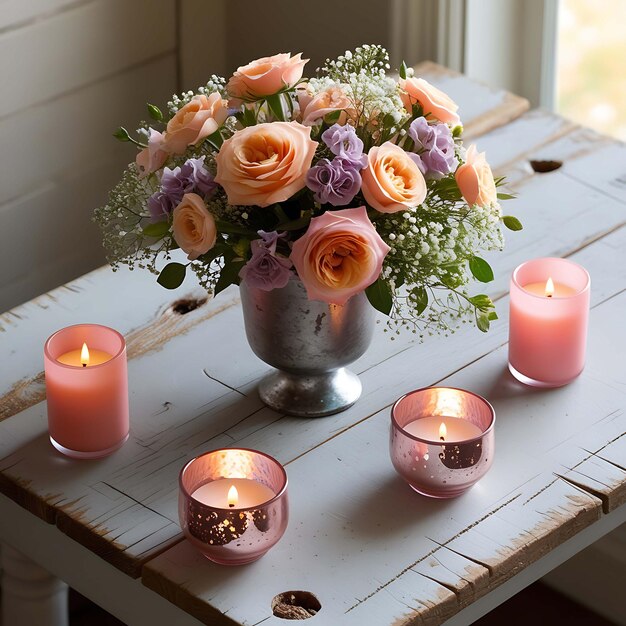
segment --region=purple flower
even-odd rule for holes
[[[341,125],[336,123],[325,131],[322,135],[322,139],[332,153],[350,163],[362,170],[367,164],[367,156],[363,154],[364,143],[357,135],[353,127],[349,125]]]
[[[418,117],[410,125],[408,132],[409,136],[414,140],[416,150],[422,149],[429,150],[435,145],[436,133],[434,125],[430,125],[424,117]]]
[[[257,232],[262,238],[251,242],[252,257],[239,273],[239,277],[253,287],[266,291],[270,291],[276,288],[285,287],[293,274],[291,260],[283,256],[276,256],[276,248],[278,240],[286,235],[285,233],[279,235],[277,232],[265,232],[261,230]]]
[[[334,206],[344,206],[350,203],[360,189],[362,180],[359,170],[352,162],[337,157],[331,161],[327,159],[320,159],[316,165],[307,172],[306,183],[309,189],[313,190],[315,200],[323,204],[328,202]]]
[[[414,141],[416,150],[421,150],[419,157],[422,164],[418,163],[424,175],[430,178],[438,179],[455,170],[458,163],[454,148],[454,141],[449,127],[445,124],[429,124],[423,116],[414,120],[409,127],[409,135]]]
[[[217,183],[214,182],[214,177],[204,166],[205,156],[188,159],[181,169],[181,174],[184,167],[190,167],[191,171],[189,175],[191,179],[195,181],[195,186],[202,196],[206,197],[213,193],[217,187]]]
[[[181,201],[184,194],[194,192],[206,197],[212,193],[217,186],[213,179],[213,175],[204,167],[204,156],[200,157],[189,159],[181,166],[172,169],[165,167],[162,174],[160,190],[154,193],[148,200],[148,208],[154,221],[165,219]]]

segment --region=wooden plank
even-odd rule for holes
[[[394,474],[387,453],[388,409],[383,410],[287,465],[291,489],[292,524],[281,542],[262,560],[229,576],[227,585],[222,582],[223,569],[206,564],[184,541],[145,565],[146,584],[171,599],[178,593],[201,599],[242,623],[257,623],[268,615],[267,605],[276,589],[301,588],[315,593],[328,611],[327,624],[342,613],[368,615],[367,603],[384,595],[390,613],[384,623],[423,623],[429,614],[419,607],[446,607],[443,615],[436,615],[435,624],[461,603],[442,579],[427,595],[411,594],[411,589],[423,589],[423,567],[433,555],[432,542],[480,566],[474,587],[475,598],[488,591],[598,519],[602,512],[601,502],[595,495],[555,476],[564,461],[559,449],[571,450],[578,447],[553,446],[567,432],[583,440],[612,438],[625,422],[611,417],[624,406],[626,388],[619,364],[622,355],[608,350],[601,338],[620,336],[626,292],[599,304],[592,312],[588,365],[585,374],[572,385],[557,390],[535,391],[515,384],[509,376],[503,376],[506,345],[450,377],[443,383],[473,390],[491,399],[497,414],[497,452],[494,467],[473,490],[459,499],[441,502],[418,497]],[[234,606],[234,595],[246,588],[246,600]],[[181,605],[187,611],[194,611],[194,606]],[[340,588],[332,581],[343,580]],[[490,572],[486,580],[483,568]]]
[[[428,61],[415,65],[415,76],[424,78],[449,95],[459,106],[459,114],[464,126],[464,138],[472,139],[497,127],[507,124],[525,112],[529,107],[529,103],[526,99],[503,90],[495,89],[435,63]]]
[[[3,78],[3,97],[0,101],[0,118],[22,111],[37,103],[47,103],[59,95],[97,81],[166,53],[174,53],[176,44],[174,0],[136,0],[132,3],[121,0],[100,0],[69,7],[44,19],[38,19],[25,27],[0,34],[0,74]],[[15,71],[15,57],[19,57],[20,71]]]
[[[95,314],[95,320],[114,325],[124,332],[135,329],[129,339],[131,374],[134,401],[143,412],[133,417],[133,439],[143,449],[135,460],[134,449],[117,457],[118,463],[93,472],[59,499],[57,489],[66,490],[62,480],[54,488],[43,480],[38,486],[41,501],[31,502],[35,489],[27,492],[32,509],[53,518],[56,509],[63,531],[91,545],[119,566],[136,575],[144,559],[178,539],[176,534],[165,536],[174,527],[161,520],[151,548],[146,542],[130,545],[115,539],[126,534],[120,525],[124,519],[132,526],[132,517],[123,514],[140,502],[170,523],[176,524],[176,473],[184,460],[208,448],[236,443],[261,448],[288,462],[390,403],[408,388],[435,383],[472,359],[476,359],[506,342],[506,325],[500,324],[486,337],[469,328],[449,339],[449,350],[441,351],[438,338],[429,338],[419,346],[411,336],[392,342],[380,332],[371,350],[357,365],[365,384],[365,395],[356,407],[338,416],[307,422],[282,416],[261,407],[250,384],[268,368],[258,360],[249,357],[236,296],[225,304],[227,294],[182,317],[173,313],[170,295],[152,282],[152,276],[128,273],[121,284],[118,276],[98,272],[79,285],[79,293],[70,291],[59,299],[73,314],[55,304],[43,311],[36,303],[16,310],[18,317],[6,316],[8,347],[16,341],[22,351],[34,348],[39,352],[47,332],[72,321]],[[13,493],[21,488],[15,480],[49,474],[48,465],[56,456],[37,453],[38,465],[22,457],[19,430],[7,423],[4,452],[6,464],[5,488]],[[9,394],[14,411],[41,398],[42,387],[26,382]],[[117,503],[116,518],[108,526],[100,516],[111,507],[110,499],[100,494],[104,482],[126,497]],[[596,228],[605,228],[621,208],[616,200],[596,209]],[[45,449],[45,405],[39,405],[20,415],[20,423],[33,411]],[[590,256],[592,274],[606,275],[612,256]],[[162,362],[176,362],[177,379],[163,381]],[[537,253],[554,253],[555,240],[544,235]],[[24,337],[18,329],[34,325],[43,328],[39,337]],[[585,219],[573,220],[572,230],[590,236]],[[429,360],[429,371],[415,372],[415,358]],[[509,271],[525,252],[519,239],[516,255],[507,263]],[[114,304],[122,297],[128,305],[126,316],[121,318]],[[413,371],[410,382],[403,376],[381,376],[381,372]],[[612,295],[621,283],[607,283],[601,295]],[[564,213],[552,212],[555,228],[563,219]],[[210,345],[210,354],[197,350],[197,345]],[[529,210],[541,215],[531,196]],[[147,311],[156,311],[148,323],[143,322]],[[208,317],[212,318],[210,327],[199,323]],[[228,344],[218,339],[224,336],[232,337]],[[22,360],[15,368],[27,367]],[[153,380],[160,380],[157,392]],[[608,246],[604,240],[595,245]],[[621,230],[613,236],[623,237]],[[107,542],[115,543],[112,551]]]

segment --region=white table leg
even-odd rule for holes
[[[7,544],[2,543],[2,625],[7,626],[68,626],[68,585]]]

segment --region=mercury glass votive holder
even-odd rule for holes
[[[186,539],[209,560],[222,565],[240,565],[250,563],[260,558],[279,541],[287,528],[288,516],[287,474],[283,466],[270,456],[258,451],[239,448],[227,448],[208,452],[189,461],[181,471],[179,481],[179,520]],[[218,481],[226,483],[226,487],[236,485],[239,489],[240,502],[231,503],[223,496],[205,486]],[[253,504],[245,503],[246,491]]]
[[[393,466],[403,479],[418,493],[435,498],[451,498],[461,495],[482,478],[492,465],[494,453],[494,435],[495,411],[489,402],[477,394],[459,389],[444,387],[430,387],[412,391],[396,401],[391,410],[390,453]],[[432,422],[439,427],[431,434],[421,426]],[[424,431],[427,436],[410,433]],[[440,424],[444,424],[445,433],[441,432]],[[427,420],[419,424],[417,420]]]

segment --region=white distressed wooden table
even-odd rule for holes
[[[509,235],[506,251],[491,258],[498,278],[489,288],[501,318],[486,336],[469,326],[449,337],[429,337],[420,345],[412,334],[391,339],[381,328],[369,352],[355,364],[365,387],[358,405],[339,415],[313,420],[285,417],[262,406],[254,387],[267,368],[247,347],[237,291],[233,288],[213,300],[190,282],[174,293],[161,289],[150,275],[102,268],[2,315],[0,330],[0,538],[4,543],[4,626],[64,623],[62,579],[130,625],[259,624],[278,626],[286,622],[272,615],[270,604],[275,594],[296,589],[314,592],[323,606],[311,623],[320,626],[356,625],[467,624],[626,520],[626,370],[624,366],[626,295],[626,147],[552,114],[527,110],[525,100],[480,85],[428,63],[417,70],[448,92],[460,105],[467,132],[519,196],[506,207],[524,221],[524,232]],[[177,517],[177,475],[185,461],[208,449],[234,445],[262,449],[286,465],[290,483],[291,521],[283,540],[259,562],[230,569],[208,563],[182,539]],[[41,350],[46,337],[62,326],[85,321],[108,324],[125,333],[128,342],[131,415],[131,439],[118,453],[100,461],[75,461],[59,456],[48,442]],[[497,409],[496,460],[489,474],[467,494],[448,502],[417,497],[394,473],[387,449],[390,404],[405,391],[437,383],[467,388],[487,397]],[[510,272],[522,260],[543,255],[567,256],[586,266],[592,275],[592,307],[587,369],[568,387],[546,391],[520,386],[507,372],[507,288]],[[530,162],[536,160],[560,161],[562,166],[549,172],[534,172]]]

